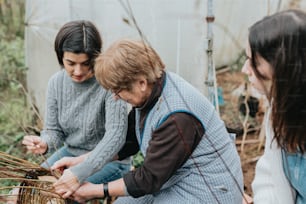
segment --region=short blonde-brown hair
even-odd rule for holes
[[[95,65],[95,73],[96,77],[99,82],[104,88],[113,90],[126,89],[131,90],[131,84],[137,80],[139,76],[144,76],[150,84],[154,83],[157,79],[161,77],[162,70],[164,70],[165,66],[161,59],[154,49],[148,45],[141,41],[130,40],[124,39],[125,40],[120,40],[112,44],[106,51],[102,53],[96,58]]]

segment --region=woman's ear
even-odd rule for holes
[[[141,76],[138,81],[138,85],[139,85],[141,91],[145,91],[147,89],[148,83],[147,79],[145,77]]]

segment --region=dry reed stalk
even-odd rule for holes
[[[245,117],[242,123],[243,125],[243,134],[241,143],[240,150],[243,155],[244,152],[244,146],[246,141],[247,133],[249,128],[248,121],[250,111],[247,101],[249,97],[249,88],[248,84],[244,84],[246,85],[245,90],[245,97],[244,102],[246,109]]]
[[[0,152],[0,183],[2,179],[7,181],[11,180],[19,183],[18,187],[16,185],[0,187],[0,192],[7,190],[18,190],[18,194],[17,192],[16,195],[10,195],[4,194],[0,195],[0,202],[3,201],[15,200],[15,203],[20,204],[62,204],[73,203],[69,200],[65,200],[55,193],[52,185],[60,175],[59,173],[51,171],[42,167],[37,164],[9,155],[3,152]]]

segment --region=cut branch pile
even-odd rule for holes
[[[18,185],[0,186],[0,203],[6,202],[10,203],[25,204],[64,204],[71,203],[71,201],[62,199],[59,195],[55,193],[52,184],[60,177],[59,173],[51,171],[42,167],[37,164],[21,159],[15,157],[7,154],[3,152],[0,152],[0,183],[12,181]],[[10,190],[10,193],[2,194],[4,192]]]

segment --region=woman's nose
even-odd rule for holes
[[[83,71],[82,70],[82,66],[80,64],[76,64],[78,65],[75,65],[74,70],[74,74],[77,75],[81,75]]]
[[[249,69],[248,63],[246,60],[241,70],[241,72],[247,75],[250,75],[251,71],[250,73],[250,67]]]

